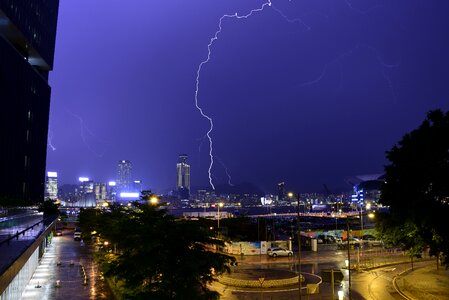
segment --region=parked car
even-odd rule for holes
[[[275,248],[270,248],[267,250],[267,254],[271,257],[284,256],[292,256],[293,254],[294,253],[290,250],[283,248],[277,247],[273,247]]]
[[[382,246],[383,244],[383,242],[382,241],[377,239],[372,235],[364,235],[362,238],[362,240],[368,242],[369,245],[372,246]]]
[[[372,235],[366,234],[368,235],[363,235],[362,240],[373,241],[377,239]]]
[[[74,233],[74,240],[77,241],[81,241],[81,232],[77,231]]]
[[[336,238],[334,236],[330,235],[318,235],[317,238],[317,243],[320,244],[324,243],[325,244],[331,244],[336,243]]]

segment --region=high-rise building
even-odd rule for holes
[[[106,184],[104,183],[94,183],[94,187],[95,199],[97,203],[103,201],[107,199],[107,193]]]
[[[278,182],[277,189],[277,200],[279,201],[283,201],[285,197],[286,193],[285,195],[285,182],[280,182],[279,184]]]
[[[116,182],[114,181],[109,181],[107,187],[107,196],[108,200],[116,200],[117,193],[116,186]]]
[[[58,183],[57,172],[47,172],[46,180],[46,184],[45,197],[51,200],[56,200],[58,195]]]
[[[44,200],[47,140],[50,100],[51,89],[48,83],[48,75],[53,67],[54,52],[59,0],[30,0],[26,1],[8,0],[0,0],[0,153],[0,198],[18,199],[30,203],[38,202]]]
[[[133,192],[136,192],[141,193],[142,191],[142,180],[134,180],[133,183]]]
[[[77,190],[77,199],[76,206],[83,207],[95,207],[96,205],[94,189],[94,183],[93,181],[86,177],[80,177],[79,180],[79,186]]]
[[[118,193],[125,192],[129,192],[133,189],[132,172],[132,165],[130,161],[126,160],[121,160],[118,162],[117,171],[117,176],[116,183],[117,191]]]
[[[188,199],[190,194],[190,165],[186,162],[188,157],[186,154],[182,154],[180,155],[179,156],[179,161],[177,164],[177,176],[176,187],[178,194],[181,198],[182,199]]]

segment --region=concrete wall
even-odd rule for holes
[[[51,232],[54,227],[54,222],[46,228],[46,230],[21,254],[18,257],[0,276],[0,300],[13,300],[20,299],[20,296],[31,278],[38,264],[38,260],[40,256],[47,244],[46,238]],[[12,247],[10,251],[15,251]],[[16,295],[20,295],[17,298]]]

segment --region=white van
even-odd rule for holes
[[[74,233],[74,240],[76,241],[80,241],[81,239],[81,232],[78,231]]]

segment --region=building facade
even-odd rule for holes
[[[51,200],[57,200],[58,194],[58,181],[57,172],[47,172],[46,183],[45,197]]]
[[[117,171],[116,188],[118,193],[126,192],[130,192],[133,188],[132,173],[132,165],[130,161],[126,160],[120,160],[118,163],[117,167]]]
[[[0,0],[0,157],[0,198],[16,199],[25,203],[35,203],[44,200],[47,138],[51,88],[48,83],[48,74],[52,70],[54,53],[59,0],[31,0],[27,1],[7,0]]]
[[[179,156],[179,160],[177,164],[177,168],[176,189],[178,194],[181,198],[182,199],[188,199],[190,195],[190,166],[187,162],[188,157],[186,154],[182,154],[180,155]]]
[[[107,198],[107,191],[106,184],[104,183],[95,183],[94,186],[95,199],[97,203],[103,201],[105,201]]]

